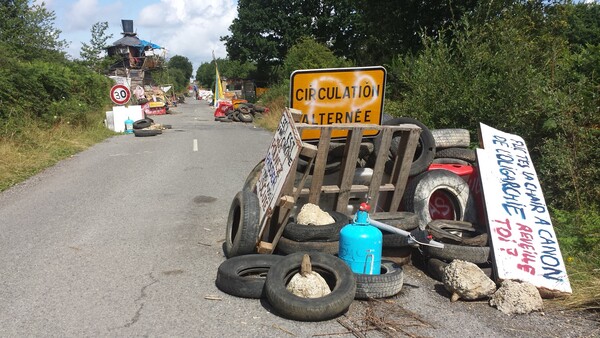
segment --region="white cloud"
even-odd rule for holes
[[[70,46],[67,51],[73,57],[78,58],[82,42],[88,43],[91,38],[90,29],[95,22],[109,22],[109,28],[106,34],[112,34],[113,38],[108,42],[112,43],[121,37],[121,19],[130,19],[134,21],[134,29],[138,34],[139,38],[152,42],[167,48],[169,57],[176,55],[183,55],[192,61],[195,70],[201,63],[211,61],[213,49],[217,57],[227,57],[224,43],[220,41],[220,37],[229,34],[228,28],[237,14],[237,0],[140,0],[136,1],[114,0],[52,0],[46,2],[46,7],[56,13],[57,17],[55,24],[62,32],[61,37],[69,42]]]
[[[78,0],[70,7],[67,13],[67,29],[72,30],[89,30],[95,22],[106,21],[101,18],[109,18],[120,12],[123,6],[120,2],[117,2],[104,5],[99,4],[97,0]]]
[[[233,20],[237,15],[237,4],[229,0],[163,0],[159,3],[150,5],[141,10],[137,23],[140,38],[146,39],[168,48],[169,56],[178,55],[186,56],[194,63],[194,67],[198,67],[200,63],[210,61],[213,49],[217,57],[226,57],[225,45],[220,41],[220,37],[228,34],[228,28]]]

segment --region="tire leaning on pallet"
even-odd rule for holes
[[[243,186],[243,190],[254,191],[265,163],[263,158],[251,171],[247,177]]]
[[[339,212],[331,211],[328,214],[334,219],[334,223],[322,225],[307,225],[294,222],[291,222],[286,225],[283,232],[283,236],[289,239],[300,242],[313,241],[339,241],[339,234],[341,229],[350,222],[350,218],[344,214]]]
[[[299,252],[316,252],[329,254],[333,255],[337,255],[339,251],[339,241],[307,241],[301,242],[292,240],[282,236],[279,240],[276,247],[277,252],[286,255]]]
[[[223,246],[225,256],[229,258],[236,256],[244,255],[254,253],[256,248],[260,231],[259,220],[259,203],[257,195],[253,192],[247,190],[238,192],[231,203],[226,229],[226,239]]]
[[[409,176],[414,176],[426,170],[432,162],[436,151],[435,141],[429,129],[422,123],[416,119],[405,117],[398,117],[383,122],[382,125],[391,125],[414,124],[420,127],[421,131],[412,164],[410,169]],[[385,164],[385,172],[391,175],[393,168],[394,162],[397,155],[397,151],[400,143],[400,132],[395,132],[391,142],[387,160]],[[378,143],[379,139],[377,137],[373,153],[376,155],[379,147]]]
[[[264,297],[264,286],[268,270],[275,264],[281,260],[282,256],[261,254],[250,254],[231,258],[226,260],[219,266],[215,283],[220,290],[228,294],[239,297],[248,298],[260,298]]]
[[[468,129],[432,129],[431,132],[433,137],[435,141],[436,148],[450,148],[454,147],[463,148],[468,148],[470,144],[470,135]]]
[[[381,261],[381,273],[378,275],[355,274],[356,282],[356,290],[355,299],[384,298],[393,296],[397,294],[401,291],[403,284],[403,270],[401,266],[389,261]]]
[[[318,253],[309,253],[312,269],[323,277],[331,289],[331,293],[325,296],[317,298],[302,298],[291,293],[286,287],[292,276],[299,272],[304,253],[295,253],[285,257],[269,269],[265,284],[266,297],[276,313],[286,318],[301,321],[320,321],[335,318],[347,310],[353,301],[356,293],[356,281],[353,273],[347,264],[337,257],[328,254]]]
[[[402,202],[405,210],[412,212],[418,215],[420,222],[419,228],[423,230],[432,219],[429,208],[430,200],[431,196],[437,191],[443,192],[453,205],[454,213],[454,220],[465,220],[470,221],[476,219],[476,211],[474,201],[467,183],[459,176],[447,170],[432,170],[421,174],[411,179],[407,185]]]

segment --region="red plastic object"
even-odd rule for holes
[[[227,116],[227,112],[229,109],[233,109],[233,103],[228,101],[219,101],[216,109],[214,113],[214,117],[220,117]]]
[[[473,166],[468,165],[450,164],[431,164],[428,169],[429,170],[443,169],[446,170],[450,171],[462,177],[467,176],[473,174],[474,171]]]

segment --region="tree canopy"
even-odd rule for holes
[[[92,36],[89,44],[82,42],[82,45],[80,55],[84,64],[97,72],[101,72],[110,61],[104,62],[103,54],[108,46],[107,41],[112,38],[113,34],[107,35],[106,31],[108,28],[108,22],[97,22],[92,26],[90,31]]]
[[[54,27],[55,13],[46,9],[43,4],[30,3],[30,1],[24,0],[11,0],[9,1],[0,1],[0,46],[3,51],[13,53],[19,57],[26,60],[30,60],[41,57],[53,57],[59,59],[64,58],[64,52],[62,52],[67,46],[67,41],[59,39],[60,31]]]
[[[179,55],[174,55],[176,56],[171,57],[168,62],[168,68],[173,69],[179,69],[183,74],[187,80],[191,79],[193,72],[193,66],[191,62],[187,57]]]

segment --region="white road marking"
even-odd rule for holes
[[[193,151],[196,152],[198,151],[198,141],[199,140],[195,139],[193,141]]]

